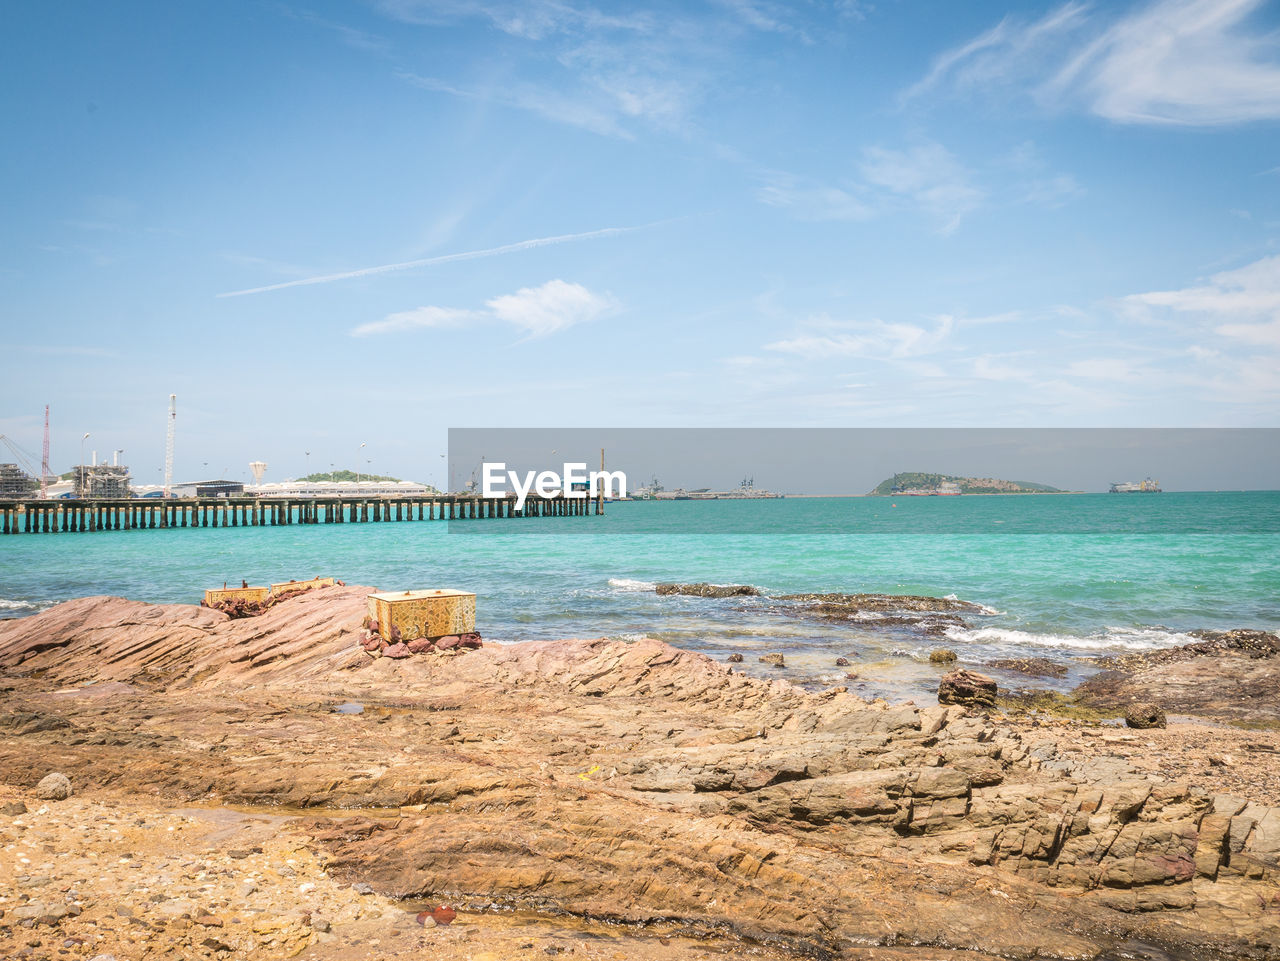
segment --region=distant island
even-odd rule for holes
[[[300,482],[313,483],[325,481],[342,482],[382,482],[387,481],[399,483],[401,478],[385,475],[380,475],[368,473],[359,473],[344,469],[335,471],[313,473],[296,480]]]
[[[869,496],[987,494],[1026,493],[1065,493],[1059,489],[1040,483],[1021,481],[1012,481],[986,477],[965,477],[937,473],[915,472],[901,472],[882,482],[869,492]]]

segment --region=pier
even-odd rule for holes
[[[367,497],[301,498],[219,497],[215,498],[0,500],[0,535],[23,533],[88,532],[148,529],[284,526],[298,524],[374,523],[419,521],[581,516],[604,513],[600,499],[529,496],[521,513],[515,511],[515,497],[492,498],[464,495],[438,495],[434,496],[389,498]]]

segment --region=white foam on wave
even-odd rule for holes
[[[1006,613],[996,609],[987,605],[977,604],[979,609],[978,613],[991,616],[1000,615]],[[958,601],[962,599],[954,592],[943,597],[944,600]]]
[[[628,578],[611,578],[607,581],[609,586],[623,592],[642,592],[655,591],[657,583]]]
[[[1192,642],[1195,639],[1185,634],[1160,628],[1108,628],[1103,632],[1086,636],[1052,633],[1038,633],[1008,628],[991,627],[974,629],[954,627],[946,630],[946,636],[952,640],[969,644],[981,644],[1004,647],[1035,647],[1073,649],[1092,651],[1125,650],[1153,650],[1172,647]]]
[[[0,598],[0,610],[32,610],[37,608],[36,604],[24,601],[13,600]]]

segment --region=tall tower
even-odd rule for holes
[[[166,498],[170,497],[171,493],[174,453],[176,417],[176,394],[171,394],[169,398],[169,405],[166,440],[163,495]]]
[[[260,461],[254,461],[249,463],[249,467],[254,479],[254,486],[261,486],[263,476],[268,466],[267,463]]]
[[[50,471],[49,461],[50,457],[49,405],[46,404],[43,440],[43,452],[41,468],[41,499],[48,499],[48,479]]]

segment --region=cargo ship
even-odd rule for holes
[[[1140,482],[1134,482],[1112,483],[1110,489],[1110,493],[1160,493],[1162,490],[1158,482],[1149,477]]]

